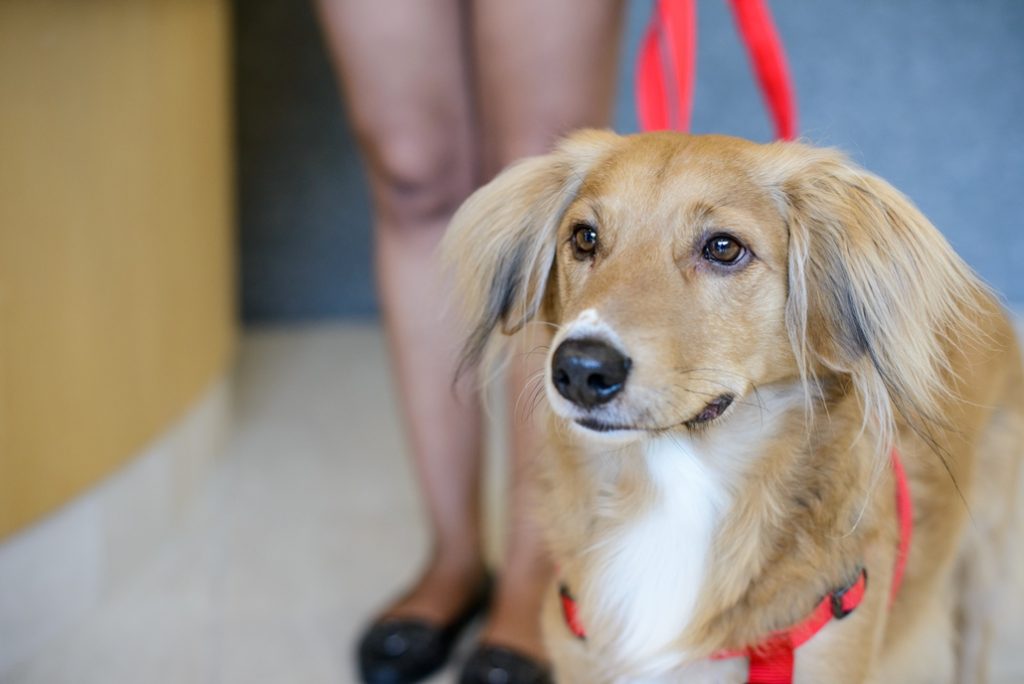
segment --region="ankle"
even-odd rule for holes
[[[425,574],[432,573],[445,577],[469,582],[473,584],[475,580],[480,580],[487,574],[486,565],[479,548],[467,545],[449,546],[436,545],[430,555],[426,567]]]
[[[499,599],[511,604],[524,603],[531,604],[539,601],[545,591],[549,588],[554,577],[554,569],[553,565],[546,556],[538,556],[526,557],[521,556],[505,562],[500,568],[500,594]]]
[[[479,638],[481,644],[512,649],[539,661],[548,660],[540,626],[540,604],[532,602],[525,604],[499,600],[493,605],[486,622],[481,631]]]

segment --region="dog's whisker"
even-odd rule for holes
[[[532,417],[537,408],[540,406],[544,398],[544,386],[542,382],[533,390],[533,395],[531,399],[528,417]]]
[[[513,408],[513,414],[520,422],[524,421],[529,416],[527,412],[520,413],[521,402],[528,393],[532,394],[535,391],[533,386],[538,386],[543,387],[544,375],[543,370],[535,372],[529,376],[517,394]]]
[[[678,389],[691,394],[715,398],[721,395],[720,393],[712,392],[704,392],[684,387],[678,386]],[[764,409],[763,405],[758,402],[750,402],[738,400],[734,400],[733,403],[738,406],[756,407],[762,410]]]
[[[531,356],[538,355],[546,355],[550,350],[550,345],[537,345],[527,351],[519,353],[521,357],[527,358]]]
[[[759,409],[759,418],[762,429],[765,424],[765,419],[766,407],[757,385],[755,383],[751,383],[751,390]]]
[[[749,378],[741,373],[722,368],[712,367],[691,367],[687,368],[681,367],[674,367],[673,370],[682,373],[705,372],[711,372],[723,374],[731,374],[749,381]]]

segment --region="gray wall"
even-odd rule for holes
[[[972,265],[1017,308],[1024,302],[1024,0],[779,0],[771,3],[795,76],[803,137],[814,143],[838,146],[910,195]],[[243,315],[247,321],[314,319],[373,315],[375,308],[372,278],[370,217],[366,187],[310,7],[286,0],[246,0],[235,7]],[[726,132],[758,140],[770,139],[771,128],[725,0],[699,2],[698,78],[695,90],[694,132]],[[616,126],[623,131],[636,130],[631,81],[636,46],[649,6],[644,0],[630,2]]]

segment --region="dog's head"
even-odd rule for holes
[[[564,141],[552,154],[520,161],[472,196],[454,217],[444,247],[472,325],[464,352],[465,364],[476,364],[495,329],[511,334],[536,317],[556,326],[547,367],[547,392],[554,411],[586,431],[630,436],[707,427],[727,415],[731,404],[767,384],[801,379],[811,395],[823,383],[838,379],[856,390],[882,442],[890,440],[894,410],[926,418],[946,380],[944,342],[981,286],[940,235],[900,193],[835,152],[792,143],[759,145],[732,138],[661,133],[623,137],[603,131],[582,131]]]

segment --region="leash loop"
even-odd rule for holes
[[[690,130],[696,66],[696,6],[694,0],[656,0],[651,20],[641,44],[637,65],[636,92],[637,113],[642,130]],[[764,0],[730,0],[735,19],[774,125],[776,139],[791,140],[797,136],[797,109],[792,79],[787,63],[783,44]]]

